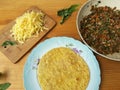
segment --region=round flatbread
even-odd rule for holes
[[[88,83],[89,83],[90,75],[89,69],[86,63],[82,57],[69,48],[63,47],[58,47],[60,48],[55,48],[49,51],[41,58],[38,66],[37,73],[38,81],[42,90],[86,90]]]

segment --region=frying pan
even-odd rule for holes
[[[80,22],[83,18],[91,13],[90,10],[92,5],[97,5],[98,7],[101,6],[108,6],[112,8],[116,7],[118,11],[119,9],[120,11],[120,0],[88,0],[80,9],[77,16],[76,23],[78,32],[83,42],[94,52],[101,56],[106,58],[110,60],[120,61],[120,50],[119,53],[115,53],[107,55],[102,54],[98,52],[90,46],[89,46],[82,36],[81,32],[80,31],[81,26],[80,28]]]

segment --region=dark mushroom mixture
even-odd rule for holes
[[[93,48],[98,52],[102,54],[108,55],[106,54],[112,54],[116,52],[119,52],[120,50],[120,11],[115,8],[117,7],[112,8],[107,6],[95,7],[97,6],[92,6],[91,8],[91,12],[88,16],[84,17],[82,21],[80,22],[81,26],[80,30],[83,37],[88,44],[89,45]]]

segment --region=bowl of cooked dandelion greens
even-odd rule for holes
[[[78,13],[76,23],[78,31],[79,34],[84,43],[91,49],[96,53],[106,58],[111,60],[120,61],[120,4],[119,6],[120,0],[89,0],[82,6]]]

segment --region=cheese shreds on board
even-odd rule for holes
[[[41,12],[37,12],[31,11],[32,12],[27,12],[21,16],[16,19],[16,23],[15,24],[10,31],[11,31],[12,35],[16,41],[20,42],[18,43],[23,43],[28,39],[34,36],[36,36],[41,32],[45,30],[47,30],[47,28],[43,25],[45,24],[44,19],[45,15]]]

